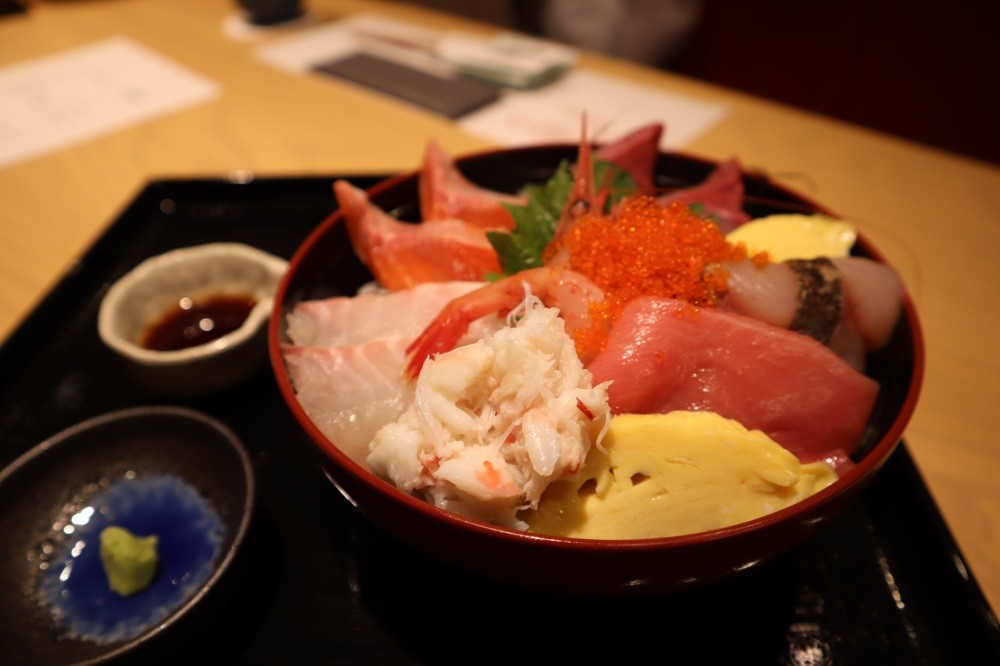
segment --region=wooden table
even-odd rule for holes
[[[294,77],[254,61],[251,51],[260,41],[236,41],[223,35],[222,25],[234,6],[224,0],[93,0],[81,3],[35,3],[28,14],[0,20],[0,66],[123,34],[221,84],[222,94],[213,101],[0,170],[0,336],[7,336],[149,179],[165,177],[220,176],[234,170],[251,170],[259,176],[391,172],[415,167],[430,136],[453,154],[487,147],[444,118],[314,77]],[[860,228],[901,272],[920,310],[927,347],[927,371],[921,399],[905,439],[974,573],[994,608],[1000,608],[1000,446],[995,437],[1000,424],[1000,361],[996,341],[1000,323],[1000,301],[994,291],[1000,278],[1000,264],[990,253],[1000,246],[1000,170],[995,167],[651,69],[584,54],[581,66],[728,106],[726,119],[687,148],[690,153],[714,159],[737,155],[748,168],[763,170],[857,222]],[[432,26],[484,30],[483,26],[389,1],[309,0],[308,7],[317,21],[373,9]]]

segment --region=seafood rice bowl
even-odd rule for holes
[[[662,126],[653,125],[600,145],[526,147],[452,158],[431,141],[421,168],[362,191],[342,180],[332,185],[339,207],[300,245],[277,292],[269,328],[269,352],[279,389],[334,485],[371,520],[409,545],[471,573],[536,590],[587,595],[661,592],[721,580],[790,550],[855,501],[896,447],[915,407],[923,373],[923,346],[915,308],[897,274],[849,221],[758,174],[744,172],[736,158],[719,164],[657,148]]]

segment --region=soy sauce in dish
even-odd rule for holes
[[[172,308],[165,313],[148,328],[141,337],[140,344],[145,348],[157,351],[170,351],[184,349],[207,343],[239,328],[246,320],[256,303],[256,299],[248,295],[234,295],[230,294],[205,296],[197,299],[183,298]]]

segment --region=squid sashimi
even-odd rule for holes
[[[439,283],[425,283],[406,290],[387,293],[363,293],[356,296],[339,296],[316,300],[300,301],[287,316],[287,334],[293,343],[303,346],[330,346],[356,344],[380,337],[407,336],[412,339],[434,318],[444,305],[456,298],[482,286],[482,282],[456,281]]]
[[[329,347],[288,345],[282,346],[282,354],[299,404],[319,430],[352,460],[365,467],[369,444],[377,431],[386,424],[395,421],[413,401],[414,390],[412,383],[400,381],[409,337],[384,337],[364,343]]]
[[[878,392],[878,383],[850,367],[827,347],[810,337],[736,314],[695,307],[681,301],[643,297],[629,303],[611,330],[606,348],[588,365],[595,382],[613,381],[608,394],[613,413],[665,413],[677,410],[710,411],[735,420],[752,429],[761,430],[804,462],[827,459],[843,462],[860,440]]]
[[[719,164],[702,183],[675,191],[657,198],[664,206],[675,201],[688,204],[699,204],[703,207],[702,215],[712,217],[726,233],[748,221],[751,217],[742,210],[744,191],[741,165],[735,157]]]
[[[497,192],[480,187],[468,181],[456,167],[451,156],[441,149],[432,139],[427,145],[419,179],[419,194],[421,218],[425,223],[443,220],[460,220],[480,229],[514,229],[514,219],[504,204],[524,205],[525,197]]]
[[[334,191],[343,214],[350,240],[359,258],[382,286],[391,291],[402,289],[426,282],[469,281],[482,280],[484,276],[501,270],[496,253],[481,229],[459,220],[440,221],[430,225],[401,222],[370,203],[365,192],[345,181],[336,181]]]

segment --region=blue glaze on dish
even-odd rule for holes
[[[136,477],[131,474],[114,482],[75,511],[64,530],[66,538],[49,562],[38,588],[40,600],[50,606],[55,623],[71,637],[103,644],[134,638],[162,621],[192,596],[214,571],[225,526],[212,508],[193,488],[176,476],[161,474]],[[158,535],[159,568],[149,587],[129,597],[122,597],[111,590],[99,556],[99,534],[108,525],[118,525],[138,536]]]

